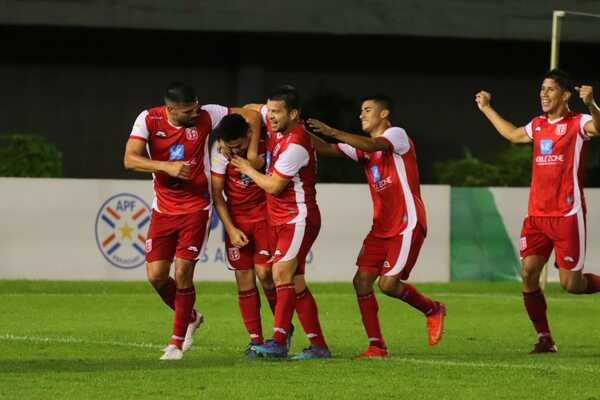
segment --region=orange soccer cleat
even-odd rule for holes
[[[354,359],[360,359],[381,358],[387,358],[389,355],[386,349],[377,346],[369,345],[368,350],[355,356]]]
[[[432,346],[437,344],[442,338],[444,327],[444,321],[446,314],[446,310],[445,305],[439,302],[435,302],[436,306],[436,310],[431,314],[427,316],[427,327],[428,331],[429,343]]]

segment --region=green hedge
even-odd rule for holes
[[[37,135],[25,134],[5,134],[0,136],[0,176],[9,177],[63,177],[63,158],[62,153],[54,145],[50,143],[43,137]]]

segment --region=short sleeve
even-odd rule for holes
[[[334,146],[344,155],[348,158],[358,162],[359,160],[359,154],[356,148],[344,143],[338,143],[333,145]]]
[[[280,154],[274,166],[275,172],[285,178],[290,179],[296,175],[300,169],[308,164],[310,159],[308,151],[302,146],[298,144],[292,143]]]
[[[201,105],[201,109],[209,113],[211,120],[212,129],[216,128],[224,117],[229,114],[229,109],[221,105],[213,104]]]
[[[524,128],[529,138],[533,140],[533,120],[528,123],[528,124],[524,126]]]
[[[220,152],[217,141],[212,145],[211,154],[211,172],[213,175],[222,176],[226,175],[226,170],[229,162],[225,156]]]
[[[385,131],[379,138],[383,139],[389,142],[393,147],[394,152],[400,155],[407,153],[410,149],[410,142],[407,134],[405,130],[401,128],[397,127],[392,127],[385,130]]]
[[[148,141],[149,137],[149,132],[146,121],[146,117],[148,116],[148,111],[144,109],[138,116],[135,121],[130,134],[130,139],[136,139]]]
[[[587,114],[582,114],[580,120],[580,134],[582,135],[587,139],[589,139],[590,138],[585,130],[585,126],[588,122],[593,121],[593,119],[591,115]]]

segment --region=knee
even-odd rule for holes
[[[148,281],[156,290],[160,289],[166,285],[168,284],[169,279],[169,275],[165,275],[153,272],[148,271],[147,276]]]
[[[353,285],[357,294],[360,296],[360,295],[364,295],[368,294],[372,292],[372,284],[371,282],[361,278],[359,275],[355,275],[354,279],[353,280]]]
[[[584,291],[575,281],[571,280],[566,280],[560,282],[562,289],[571,294],[580,294],[584,293]]]
[[[384,294],[389,295],[393,295],[396,291],[397,286],[397,282],[394,280],[386,279],[383,277],[381,277],[378,283],[379,287]]]
[[[256,275],[259,280],[263,286],[267,286],[268,287],[273,285],[273,278],[272,274],[270,270],[262,269],[256,269]]]

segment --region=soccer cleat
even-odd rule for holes
[[[251,359],[262,358],[265,356],[263,354],[256,351],[253,347],[257,345],[257,344],[250,342],[244,353],[244,354],[247,359]]]
[[[290,324],[290,326],[288,334],[286,338],[286,343],[288,353],[289,352],[291,348],[292,337],[295,329],[293,324]]]
[[[203,322],[204,318],[202,314],[196,311],[196,318],[193,322],[189,323],[187,329],[184,341],[182,347],[182,351],[185,352],[189,350],[192,347],[194,339],[193,336],[196,330],[200,327]]]
[[[370,344],[367,350],[367,351],[361,353],[355,356],[354,359],[361,359],[382,358],[386,358],[390,355],[389,354],[386,349],[377,346],[371,345]]]
[[[286,358],[288,354],[287,344],[280,344],[273,339],[269,339],[260,345],[255,345],[251,347],[252,350],[265,356],[269,358]]]
[[[551,336],[541,336],[538,340],[530,354],[551,353],[557,353],[557,347],[554,342]]]
[[[303,350],[303,352],[295,355],[290,358],[291,361],[300,361],[314,359],[331,358],[331,353],[328,348],[315,345],[310,345],[309,347]]]
[[[176,346],[177,345],[170,344],[165,348],[163,356],[161,356],[160,360],[165,360],[169,361],[174,360],[181,360],[183,357],[183,351]]]
[[[436,301],[435,303],[436,307],[436,311],[431,314],[427,316],[427,324],[429,343],[432,346],[437,344],[442,338],[444,327],[444,321],[446,314],[446,310],[445,305],[441,303]]]

